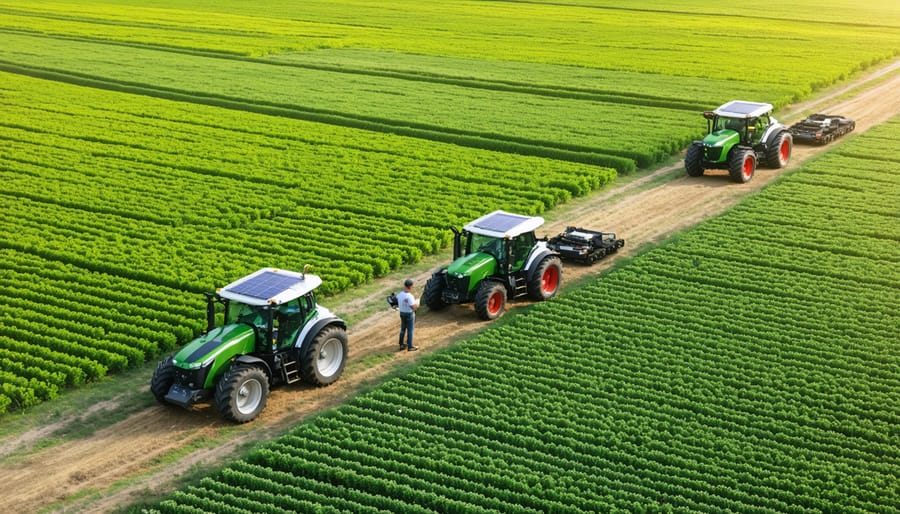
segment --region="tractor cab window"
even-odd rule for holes
[[[770,123],[768,114],[751,120],[750,123],[751,138],[754,142],[758,142],[761,138],[766,128]]]
[[[719,118],[719,125],[716,129],[726,129],[735,131],[739,131],[745,127],[745,123],[744,120],[736,118]]]
[[[536,243],[536,238],[533,232],[528,232],[530,233],[521,234],[511,241],[511,271],[517,271],[525,265],[527,258]]]
[[[259,308],[238,302],[232,301],[229,305],[226,317],[226,323],[244,323],[258,326],[263,324],[264,318]]]
[[[721,117],[717,119],[716,130],[720,130],[725,129],[737,132],[743,142],[746,138],[747,132],[747,123],[746,119]]]
[[[277,307],[275,318],[276,340],[279,347],[284,343],[293,341],[296,337],[299,328],[303,326],[308,310],[308,297],[304,297],[292,300]]]
[[[493,237],[473,233],[470,237],[469,246],[469,253],[477,252],[481,252],[489,254],[500,260],[504,257],[503,246],[503,240]]]

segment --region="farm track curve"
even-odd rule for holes
[[[274,390],[260,419],[237,428],[221,420],[213,408],[204,408],[192,413],[155,404],[82,438],[42,448],[41,444],[57,427],[80,424],[82,416],[67,417],[0,441],[0,511],[104,512],[124,507],[149,494],[162,494],[179,486],[179,476],[198,468],[224,464],[245,445],[273,438],[306,417],[339,404],[391,372],[487,326],[478,320],[470,306],[454,306],[440,312],[422,311],[416,322],[416,339],[423,351],[415,353],[395,352],[398,323],[395,312],[380,310],[351,326],[350,334],[351,347],[350,364],[341,380],[327,388],[284,387]],[[682,174],[680,164],[660,169],[610,190],[570,202],[553,214],[564,222],[548,223],[539,233],[556,234],[568,224],[614,231],[626,239],[627,246],[617,255],[592,266],[567,265],[564,271],[566,284],[602,272],[622,258],[723,211],[780,176],[785,170],[760,169],[750,184],[732,184],[726,172],[708,172],[705,177],[691,178]],[[791,108],[784,121],[793,122],[800,112],[818,111],[844,115],[857,120],[856,131],[860,133],[900,113],[900,74],[883,78],[900,67],[900,60],[840,89]],[[362,308],[396,288],[397,276],[377,280],[379,291],[336,308],[342,314]],[[796,146],[788,169],[794,168],[829,147]],[[121,402],[114,397],[95,408],[101,412],[112,412]],[[428,272],[415,276],[419,295]],[[513,312],[527,303],[514,301],[509,308]],[[368,356],[374,364],[356,364]]]

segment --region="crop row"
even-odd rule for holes
[[[394,512],[448,511],[573,512],[604,510],[688,512],[885,512],[897,509],[895,482],[900,471],[898,397],[896,335],[900,328],[896,263],[885,249],[848,255],[839,244],[811,250],[817,230],[826,241],[832,232],[827,213],[834,209],[866,214],[840,202],[864,194],[836,195],[837,182],[807,191],[809,203],[795,204],[788,192],[797,177],[811,184],[821,175],[799,170],[735,209],[555,300],[541,304],[419,365],[416,369],[285,435],[194,487],[179,492],[158,505],[161,512],[188,512],[194,508],[259,508],[266,504],[290,511],[292,501],[314,502],[323,508],[388,510]],[[793,230],[804,234],[790,259],[785,234]],[[849,236],[880,240],[862,229],[847,228]],[[823,214],[816,223],[813,191],[818,191]],[[897,192],[872,191],[874,203]],[[849,183],[867,175],[862,161]],[[755,247],[753,252],[739,252],[741,245]],[[793,209],[804,214],[791,220]],[[757,230],[748,223],[760,219]]]
[[[3,371],[3,389],[0,393],[0,413],[13,409],[21,409],[55,397],[64,389],[138,364],[189,339],[201,326],[201,315],[190,317],[187,312],[202,313],[202,298],[179,290],[92,272],[73,266],[4,248],[0,252],[0,306],[5,314],[0,327],[0,360]]]

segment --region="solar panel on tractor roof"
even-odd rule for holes
[[[290,288],[301,281],[300,278],[267,271],[240,283],[228,289],[231,292],[261,299],[269,299]]]
[[[526,217],[502,213],[497,213],[477,223],[476,227],[486,230],[504,233],[515,227],[527,219]]]
[[[762,104],[751,102],[732,101],[725,106],[727,111],[733,113],[746,115],[760,108]]]

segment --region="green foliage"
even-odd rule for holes
[[[191,508],[303,510],[309,505],[342,511],[441,512],[822,512],[889,512],[897,508],[896,476],[900,473],[898,396],[900,275],[896,272],[900,251],[895,235],[877,235],[878,228],[896,231],[898,186],[846,195],[861,181],[891,182],[894,171],[880,167],[880,157],[862,160],[846,176],[833,166],[870,143],[868,135],[851,141],[742,203],[739,207],[565,295],[535,307],[418,366],[415,370],[351,401],[349,405],[304,424],[194,487],[178,492],[158,506],[162,512],[189,512]],[[872,135],[895,147],[900,141],[900,124],[894,122],[875,130]],[[875,206],[890,204],[891,214],[867,208],[863,195]],[[794,201],[797,188],[804,189],[803,202]]]
[[[308,263],[325,278],[322,293],[344,291],[448,245],[448,227],[497,208],[536,215],[574,196],[589,194],[623,173],[667,159],[704,130],[698,112],[737,97],[783,105],[899,54],[897,6],[870,3],[850,8],[843,0],[821,0],[812,11],[805,4],[726,8],[699,0],[680,0],[662,10],[652,2],[434,2],[395,0],[375,3],[261,0],[251,7],[239,0],[38,0],[27,2],[0,0],[0,171],[5,185],[0,193],[0,250],[10,258],[1,267],[0,302],[6,309],[0,329],[0,356],[19,379],[0,398],[0,414],[170,350],[201,329],[200,293],[265,265],[299,270]],[[890,243],[868,240],[871,231],[847,241],[845,252],[891,254]],[[831,249],[806,229],[796,235],[809,255]],[[848,201],[864,205],[868,176],[846,185]],[[27,261],[61,271],[44,288],[43,271],[22,268]],[[800,184],[792,195],[809,200],[820,185]],[[841,156],[851,161],[873,152],[862,148]],[[53,385],[34,395],[31,381]],[[880,214],[890,202],[867,207]]]

